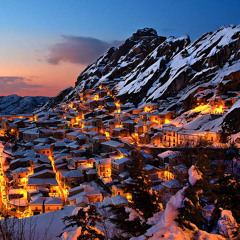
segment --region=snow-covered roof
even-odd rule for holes
[[[20,206],[24,207],[28,205],[28,203],[26,199],[22,198],[18,198],[14,199],[11,199],[8,203],[15,206],[19,206],[22,207]]]
[[[28,180],[28,184],[26,185],[45,185],[58,186],[57,180],[54,178],[29,178]]]
[[[117,165],[118,165],[129,162],[130,161],[132,160],[126,157],[122,157],[124,158],[116,159],[112,159],[111,162]]]
[[[108,141],[107,141],[100,144],[112,147],[116,147],[117,148],[123,145],[123,143],[118,142],[112,140]]]
[[[22,167],[12,170],[12,172],[17,173],[31,172],[30,171],[28,168],[23,168]]]
[[[36,178],[41,177],[42,174],[42,176],[45,175],[55,176],[55,172],[51,170],[47,169],[44,169],[31,175],[29,175],[29,178]]]
[[[105,199],[101,202],[98,203],[98,207],[101,208],[113,205],[116,206],[122,205],[126,205],[130,202],[125,198],[127,197],[120,195],[116,195],[118,196],[110,197]]]
[[[157,155],[158,157],[163,159],[167,158],[171,158],[169,159],[177,157],[180,153],[179,151],[173,151],[169,150],[167,151],[166,151]]]
[[[34,150],[41,150],[50,149],[51,147],[51,146],[47,144],[45,145],[41,145],[43,146],[38,145],[34,146]]]
[[[42,205],[43,204],[43,200],[44,200],[41,194],[41,196],[36,196],[36,195],[32,197],[30,202],[29,205]]]
[[[84,175],[78,170],[70,170],[72,171],[67,171],[62,173],[62,175],[61,173],[62,177],[67,178],[77,178],[84,177]]]
[[[111,164],[111,158],[104,158],[96,160],[95,161],[98,165]]]
[[[170,180],[162,183],[163,186],[169,188],[177,188],[181,186],[178,180],[176,179],[172,179],[174,180]]]
[[[62,202],[60,197],[45,197],[44,199],[44,203],[45,207],[47,205],[62,205]]]

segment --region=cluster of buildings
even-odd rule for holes
[[[110,89],[107,83],[103,82],[97,90],[88,89],[78,95],[78,99],[68,104],[62,104],[47,112],[19,116],[15,115],[0,115],[1,130],[0,135],[8,130],[18,136],[16,151],[4,150],[10,155],[5,164],[9,167],[1,170],[4,178],[5,198],[1,201],[10,209],[16,209],[21,217],[59,210],[65,205],[74,204],[82,207],[89,202],[100,202],[108,198],[120,195],[131,201],[131,196],[123,192],[122,185],[128,178],[127,166],[132,162],[131,155],[132,150],[138,150],[145,165],[145,169],[153,181],[155,190],[173,194],[182,186],[177,178],[179,174],[187,178],[187,168],[178,162],[179,152],[164,149],[188,145],[196,146],[203,140],[216,143],[220,141],[220,132],[204,132],[197,130],[190,130],[171,124],[171,121],[177,117],[177,113],[170,111],[159,111],[158,104],[150,104],[140,108],[136,108],[131,103],[121,104],[115,97],[116,92]],[[152,153],[151,148],[159,149]]]

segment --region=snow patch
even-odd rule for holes
[[[189,181],[191,185],[193,185],[199,180],[202,178],[202,173],[198,171],[194,165],[192,165],[188,172],[189,176]]]

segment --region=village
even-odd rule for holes
[[[116,204],[131,201],[131,195],[123,191],[122,183],[128,179],[128,164],[132,162],[131,151],[136,150],[140,153],[147,172],[153,182],[154,190],[159,191],[166,197],[166,201],[183,186],[177,177],[187,178],[188,170],[186,166],[178,160],[181,150],[186,147],[196,147],[203,143],[207,146],[216,147],[228,147],[229,143],[221,143],[222,133],[215,131],[203,131],[184,128],[174,122],[178,115],[173,111],[167,111],[157,103],[144,105],[141,109],[129,103],[123,104],[116,98],[116,91],[111,88],[110,81],[103,81],[96,90],[88,89],[78,94],[78,98],[69,103],[62,104],[51,110],[32,114],[12,115],[0,115],[1,128],[0,135],[4,136],[7,132],[17,138],[15,144],[6,143],[2,148],[0,171],[1,192],[0,201],[4,213],[21,218],[59,210],[64,206],[74,204],[78,206],[85,206],[91,202],[100,202],[107,198]],[[218,117],[232,106],[237,99],[229,99],[219,98],[207,103],[198,102],[196,108],[190,111]],[[239,175],[240,163],[236,169]]]

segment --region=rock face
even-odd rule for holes
[[[27,113],[31,113],[48,102],[50,100],[54,98],[42,97],[21,97],[17,95],[10,95],[8,96],[0,96],[0,114],[16,114]]]
[[[81,74],[78,78],[75,86],[75,90],[80,90],[88,88],[93,88],[100,84],[101,81],[107,80],[114,81],[115,79],[122,78],[131,73],[157,46],[167,39],[164,37],[157,36],[157,32],[153,29],[149,28],[143,28],[145,29],[139,30],[135,33],[128,39],[118,48],[111,48],[101,57],[97,61],[86,68]]]
[[[73,89],[68,89],[65,93],[61,93],[61,97],[56,101],[46,107],[52,107],[57,103],[70,101],[77,97],[82,90],[89,89],[97,89],[101,83],[106,82],[114,89],[118,91],[117,96],[122,103],[131,103],[137,106],[142,106],[147,103],[157,103],[160,108],[177,112],[179,114],[183,114],[196,107],[199,103],[206,104],[215,99],[237,98],[240,91],[240,26],[231,26],[227,27],[223,27],[213,33],[207,33],[192,43],[187,35],[180,38],[158,36],[156,31],[150,28],[146,28],[139,30],[130,37],[118,48],[111,48],[101,57],[94,63],[88,66],[80,75],[77,80]],[[207,130],[211,130],[214,127],[208,127]],[[220,120],[217,125],[222,124]],[[202,129],[199,124],[198,129]]]
[[[240,26],[223,27],[213,33],[207,33],[191,44],[189,37],[187,36],[176,39],[173,37],[166,38],[158,35],[154,29],[148,28],[139,30],[129,38],[118,48],[111,48],[101,57],[94,63],[88,66],[80,75],[71,94],[65,97],[64,101],[68,101],[70,95],[74,97],[83,89],[98,87],[102,81],[112,81],[112,85],[119,90],[118,96],[122,102],[130,102],[139,105],[149,102],[157,102],[161,100],[172,98],[182,109],[186,110],[192,108],[191,104],[184,104],[185,99],[198,89],[206,89],[209,96],[224,94],[237,86],[239,89],[239,84],[235,83],[240,79],[232,73],[240,71],[239,62],[240,56],[239,52],[240,46]],[[212,93],[210,94],[207,85],[211,85]]]
[[[223,121],[223,131],[229,134],[235,134],[239,132],[240,132],[240,108],[236,108],[228,114],[226,116]]]

